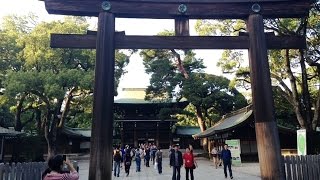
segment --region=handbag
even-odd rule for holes
[[[154,167],[155,170],[159,169],[158,168],[158,162],[155,162]]]
[[[196,165],[194,164],[193,163],[192,169],[196,169]]]

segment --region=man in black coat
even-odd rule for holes
[[[227,167],[229,171],[230,178],[233,179],[232,171],[231,166],[231,162],[232,158],[230,150],[228,149],[228,145],[226,144],[225,143],[224,148],[221,153],[221,157],[223,161],[224,169],[225,178],[227,178]]]
[[[182,154],[179,150],[179,146],[177,145],[175,145],[174,148],[174,153],[173,151],[170,155],[170,167],[174,168],[173,169],[173,173],[172,180],[180,180],[180,171],[181,167],[183,164]]]

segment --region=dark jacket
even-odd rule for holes
[[[145,159],[148,160],[150,159],[150,149],[148,147],[145,151]]]
[[[173,151],[170,155],[170,166],[176,166],[175,163],[175,151]],[[180,151],[177,151],[178,155],[178,160],[180,168],[183,164],[183,162],[182,153]]]
[[[222,150],[221,154],[221,158],[223,161],[224,162],[230,162],[232,158],[231,155],[231,153],[229,149],[225,150],[226,149]]]

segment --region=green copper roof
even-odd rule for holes
[[[149,101],[145,100],[146,92],[146,88],[123,88],[121,92],[119,92],[119,97],[115,98],[114,103],[119,104],[149,104],[166,103],[177,103],[177,101],[174,99],[160,99]],[[185,102],[187,100],[183,99],[178,102]]]
[[[0,128],[0,135],[3,136],[16,136],[24,133],[17,131],[1,127]]]
[[[254,117],[253,116],[252,104],[248,106],[243,108],[236,111],[230,113],[222,117],[223,118],[212,127],[204,131],[193,135],[194,138],[204,138],[212,136],[215,134],[228,131],[233,129],[241,125],[247,121],[250,117],[250,116]],[[278,128],[281,132],[294,133],[295,133],[295,130],[288,127],[282,126],[278,124]]]
[[[227,131],[236,127],[240,125],[246,121],[252,114],[253,111],[251,110],[250,106],[249,106],[233,112],[222,117],[222,119],[213,126],[203,132],[196,134],[193,135],[194,138],[203,138],[211,136],[217,133]]]
[[[201,132],[200,128],[196,126],[176,126],[176,134],[179,135],[187,136],[191,136],[193,135]]]
[[[67,127],[66,126],[64,127],[62,132],[67,135],[69,136],[76,137],[90,138],[91,136],[91,129],[74,128]]]

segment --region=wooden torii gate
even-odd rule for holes
[[[264,30],[263,18],[300,18],[308,15],[310,0],[111,0],[107,1],[97,0],[45,0],[46,9],[49,13],[54,14],[85,16],[98,16],[98,32],[85,35],[65,35],[53,34],[51,38],[51,47],[62,48],[96,48],[96,61],[93,117],[91,145],[91,153],[89,175],[89,180],[110,180],[112,176],[112,142],[114,90],[114,67],[115,49],[249,49],[249,55],[252,91],[258,152],[262,179],[273,179],[280,180],[284,179],[284,172],[282,166],[278,132],[274,114],[274,109],[268,60],[267,55],[267,49],[302,49],[306,47],[305,37],[265,35]],[[175,19],[176,36],[171,37],[161,36],[127,36],[123,33],[115,33],[115,17],[136,18]],[[236,37],[229,36],[225,37],[205,36],[206,37],[189,36],[189,19],[246,19],[248,34]]]

